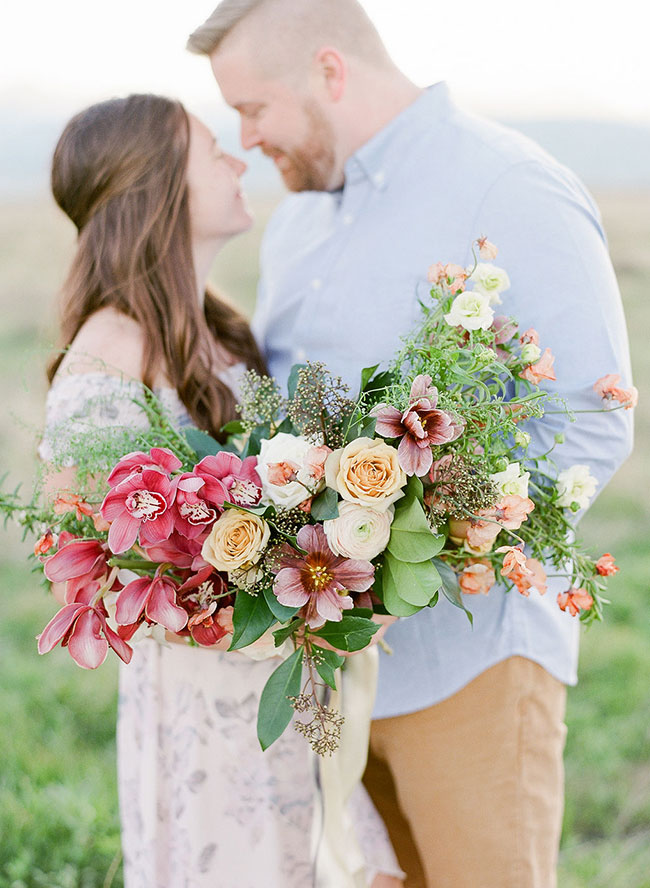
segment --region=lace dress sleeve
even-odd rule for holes
[[[133,399],[142,400],[144,390],[140,383],[104,373],[67,374],[55,380],[47,395],[45,413],[45,426],[38,452],[43,460],[65,466],[73,465],[76,461],[71,454],[86,440],[91,441],[93,432],[103,428],[118,436],[124,436],[146,430],[148,423],[146,413]]]

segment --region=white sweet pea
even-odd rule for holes
[[[597,479],[591,474],[588,465],[577,464],[559,473],[556,486],[559,496],[557,502],[559,506],[570,508],[573,503],[577,503],[580,509],[586,508],[595,494],[598,484]]]
[[[540,359],[542,352],[540,347],[533,343],[527,343],[522,347],[521,354],[521,360],[527,364],[535,364]]]
[[[294,436],[287,433],[279,433],[271,439],[263,439],[256,468],[262,483],[262,503],[275,505],[287,509],[295,507],[308,498],[323,486],[324,480],[317,480],[311,475],[307,466],[307,457],[314,449],[314,445],[302,436]],[[288,463],[296,466],[296,479],[280,485],[270,483],[269,478],[269,466],[280,463]]]
[[[488,329],[492,324],[494,317],[494,312],[490,307],[490,299],[488,295],[479,291],[466,291],[456,296],[452,304],[450,312],[444,316],[447,323],[451,326],[461,326],[468,331],[480,329]]]
[[[510,280],[507,272],[503,269],[489,263],[479,263],[470,277],[469,280],[473,282],[475,291],[481,292],[488,296],[490,301],[490,305],[496,305],[501,304],[500,294],[510,287]]]
[[[529,433],[522,430],[517,429],[514,433],[514,440],[517,445],[521,447],[526,447],[530,444],[531,438]]]
[[[390,530],[395,510],[392,505],[385,511],[380,511],[355,503],[344,501],[339,504],[339,516],[334,519],[324,520],[323,526],[330,547],[335,554],[354,559],[371,560],[385,550],[390,537]]]
[[[498,473],[492,474],[490,478],[501,496],[514,495],[520,496],[525,498],[528,497],[528,485],[530,473],[521,471],[519,462],[509,464],[506,470]]]

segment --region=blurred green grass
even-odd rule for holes
[[[644,609],[649,600],[650,464],[646,456],[650,437],[650,351],[646,342],[650,325],[650,194],[599,194],[630,330],[636,384],[640,390],[636,451],[581,524],[581,534],[596,552],[613,551],[622,570],[610,583],[612,603],[604,626],[596,626],[583,635],[579,686],[569,692],[566,807],[560,866],[560,888],[650,888],[650,622]],[[83,672],[60,650],[38,658],[34,638],[57,608],[26,565],[27,546],[11,526],[0,537],[0,705],[3,715],[0,737],[0,888],[100,888],[121,885],[114,737],[117,664],[108,661],[96,674]],[[55,293],[62,280],[75,242],[71,226],[47,203],[22,203],[0,207],[0,396],[3,405],[0,436],[3,470],[29,487],[45,391],[43,369],[55,331]],[[252,232],[228,245],[216,263],[212,276],[221,291],[251,311],[254,301],[259,239],[271,201],[257,200],[259,223]]]

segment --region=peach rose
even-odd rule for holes
[[[462,591],[466,594],[480,594],[487,595],[492,586],[496,583],[496,579],[494,571],[489,561],[483,559],[469,560],[459,577],[459,584]]]
[[[270,537],[270,528],[266,521],[254,514],[237,509],[227,509],[215,523],[209,535],[203,544],[201,555],[203,559],[220,571],[232,571],[257,563]]]
[[[379,511],[385,511],[393,503],[404,495],[402,488],[407,484],[407,477],[399,463],[396,449],[386,444],[383,440],[360,437],[342,448],[335,451],[328,456],[325,465],[326,485],[337,491],[344,500],[370,506]]]

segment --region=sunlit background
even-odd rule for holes
[[[610,583],[612,603],[605,622],[583,635],[579,686],[569,693],[566,808],[560,862],[560,888],[650,888],[650,648],[648,544],[650,521],[650,348],[650,56],[641,0],[600,3],[590,0],[446,0],[364,0],[396,61],[420,86],[446,79],[457,101],[470,110],[519,127],[579,173],[595,193],[601,207],[630,329],[635,384],[640,388],[636,451],[581,523],[581,533],[593,553],[613,552],[622,571]],[[89,103],[138,90],[174,95],[213,126],[225,148],[241,154],[236,116],[223,105],[206,60],[185,52],[186,36],[212,12],[212,0],[27,0],[7,0],[0,16],[0,478],[0,496],[22,481],[24,496],[29,496],[46,390],[44,368],[56,335],[56,297],[75,247],[75,231],[48,195],[48,168],[54,144],[69,116]],[[116,657],[94,673],[83,672],[59,649],[39,659],[34,638],[57,609],[29,569],[28,544],[11,524],[0,538],[0,888],[118,888],[122,885],[115,773]],[[259,241],[268,215],[283,193],[272,163],[252,151],[245,181],[258,217],[252,232],[228,244],[213,267],[213,282],[249,313],[254,305]]]

